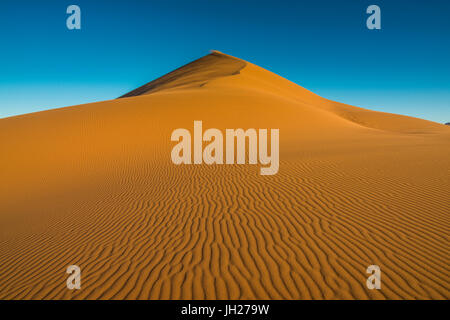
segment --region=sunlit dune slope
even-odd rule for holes
[[[367,110],[330,101],[251,63],[218,52],[214,52],[124,95],[119,99],[0,119],[0,298],[68,299],[321,299],[450,298],[450,216],[450,128],[430,121]],[[280,132],[280,170],[275,176],[260,176],[258,165],[174,165],[171,161],[171,132],[178,127],[192,130],[193,120],[202,120],[204,128],[278,128]],[[66,288],[66,268],[74,263],[82,269],[82,289],[71,291]],[[366,268],[374,264],[382,268],[382,290],[368,290]]]

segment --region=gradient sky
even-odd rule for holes
[[[34,1],[0,0],[0,118],[42,110],[115,98],[215,49],[249,61],[276,73],[326,98],[375,110],[404,114],[440,122],[450,122],[450,0],[310,0],[306,1],[222,0],[160,0],[156,1],[82,0],[44,0]],[[72,4],[80,5],[82,17],[82,30],[68,30],[66,26],[66,7]],[[372,4],[381,6],[382,30],[367,30],[365,9]]]

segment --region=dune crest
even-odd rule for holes
[[[449,244],[450,130],[447,126],[415,118],[372,111],[327,100],[271,72],[243,60],[217,52],[212,53],[124,95],[119,99],[34,113],[0,120],[0,290],[1,299],[373,299],[450,299]],[[213,128],[279,128],[280,161],[278,174],[261,177],[257,167],[249,165],[174,165],[170,160],[172,131],[177,128],[189,128],[196,119]],[[67,290],[65,269],[70,265],[79,265],[82,273],[81,290]],[[368,290],[366,285],[368,265],[379,265],[382,273],[382,290]]]
[[[140,87],[128,93],[123,95],[119,98],[138,96],[152,93],[167,89],[196,87],[201,87],[213,79],[233,75],[238,74],[241,69],[245,67],[246,63],[242,60],[225,55],[217,51],[213,51],[212,53],[194,61]]]

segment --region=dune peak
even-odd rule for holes
[[[178,68],[171,72],[121,96],[118,98],[123,98],[144,95],[167,89],[194,87],[201,87],[211,80],[222,77],[238,74],[241,69],[245,67],[246,62],[242,60],[225,54],[215,50],[212,50],[208,55],[193,61],[183,66]]]

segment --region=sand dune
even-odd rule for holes
[[[405,116],[376,112],[327,100],[289,81],[251,63],[218,52],[214,52],[127,94],[119,99],[0,119],[0,299],[357,299],[450,299],[450,127]],[[192,128],[193,120],[202,120],[204,127],[225,128],[280,128],[280,170],[275,176],[261,176],[255,165],[174,165],[170,160],[170,133],[177,128]],[[66,266],[78,264],[82,271],[82,289],[71,291],[66,288]],[[382,273],[382,290],[366,289],[366,267],[373,264],[380,265]]]

